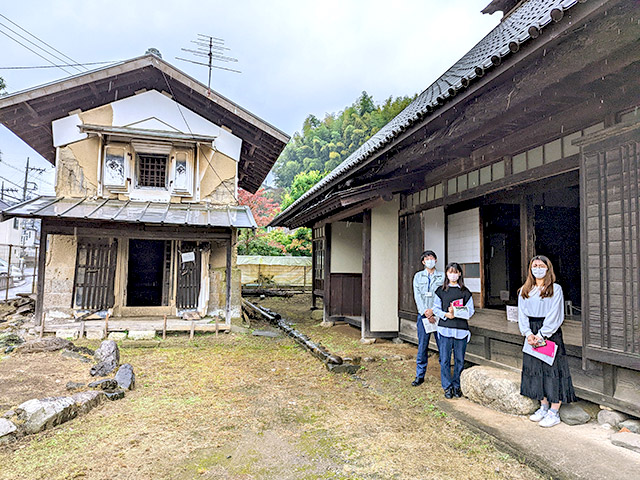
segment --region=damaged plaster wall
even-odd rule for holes
[[[210,285],[209,305],[207,315],[210,316],[217,316],[224,319],[226,314],[226,243],[221,241],[212,243],[209,265]],[[231,319],[240,318],[241,314],[241,273],[237,266],[237,251],[235,247],[232,250],[232,273],[231,278],[232,282],[231,293]],[[236,235],[234,231],[233,239],[234,243]]]
[[[56,171],[56,196],[78,197],[93,196],[97,195],[98,189],[97,169],[98,155],[100,144],[99,138],[89,138],[64,147],[58,147]]]
[[[229,157],[208,147],[202,147],[199,154],[200,189],[201,199],[210,201],[211,203],[219,205],[236,205],[236,180],[237,162]]]
[[[59,319],[67,319],[73,317],[72,301],[77,245],[76,237],[68,235],[50,235],[48,248],[46,253],[45,278],[43,296],[43,308],[44,318],[47,323],[54,322]]]

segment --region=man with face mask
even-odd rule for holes
[[[437,329],[437,319],[433,313],[434,291],[444,283],[444,273],[436,270],[437,257],[434,251],[428,250],[422,253],[421,259],[424,269],[414,274],[413,285],[414,297],[418,312],[417,323],[418,343],[418,352],[416,358],[416,377],[411,385],[418,386],[424,382],[428,359],[428,346],[431,334],[432,332],[435,337],[436,343],[438,343]]]

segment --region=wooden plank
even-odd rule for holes
[[[331,294],[331,237],[332,233],[331,222],[324,225],[325,232],[324,245],[324,286],[323,290],[324,294],[323,300],[324,318],[327,319],[331,316],[331,301],[332,303]]]
[[[42,221],[37,270],[38,268],[38,274],[36,296],[36,302],[35,317],[36,325],[42,326],[41,335],[44,329],[43,306],[45,279],[46,249],[48,233],[46,227],[47,225],[45,221]]]
[[[232,272],[232,242],[230,238],[226,245],[226,282],[225,305],[225,322],[228,327],[231,323],[231,294]]]
[[[371,210],[367,210],[363,212],[362,252],[363,263],[362,270],[362,324],[361,329],[363,339],[370,334],[370,308],[371,286]]]

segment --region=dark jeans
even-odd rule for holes
[[[428,360],[428,346],[430,339],[431,333],[426,333],[424,327],[423,320],[423,316],[419,314],[417,320],[418,346],[418,352],[416,358],[416,378],[424,378],[426,372]],[[432,332],[437,345],[438,345],[438,336],[437,332]]]
[[[444,390],[451,388],[460,388],[460,375],[463,369],[465,355],[467,344],[467,337],[459,340],[452,337],[448,337],[440,335],[438,344],[440,354],[441,376],[441,383]],[[454,366],[453,377],[451,373],[451,354],[453,350]]]

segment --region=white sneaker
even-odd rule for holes
[[[546,415],[549,410],[549,408],[545,408],[541,406],[536,412],[529,417],[530,420],[534,422],[540,422]]]
[[[560,418],[559,413],[553,412],[550,409],[545,416],[538,424],[542,427],[551,427],[556,425],[560,423],[561,422]]]

